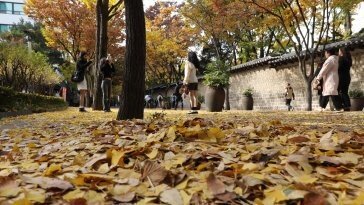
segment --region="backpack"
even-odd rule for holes
[[[71,79],[72,82],[79,83],[83,81],[84,80],[84,76],[80,70],[76,69],[76,71],[72,74]]]

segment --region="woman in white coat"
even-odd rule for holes
[[[322,100],[320,103],[321,110],[325,109],[329,101],[329,98],[331,98],[336,110],[338,111],[342,109],[341,101],[339,96],[338,93],[339,79],[338,70],[339,65],[338,60],[339,59],[337,55],[336,54],[336,49],[330,49],[325,52],[326,60],[320,72],[316,78],[316,81],[323,79],[323,83]]]

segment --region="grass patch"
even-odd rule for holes
[[[50,111],[62,110],[67,108],[67,103],[62,99],[54,97],[35,94],[20,93],[16,92],[10,88],[0,87],[0,112],[10,112],[25,111],[23,110],[30,111],[36,113]]]

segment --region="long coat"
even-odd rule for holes
[[[334,95],[338,95],[338,87],[339,83],[338,66],[339,68],[338,60],[338,56],[334,55],[332,55],[326,60],[320,72],[317,77],[318,81],[319,80],[323,79],[323,90],[322,95],[325,96]]]

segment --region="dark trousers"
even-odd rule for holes
[[[292,99],[286,99],[286,106],[288,107],[288,111],[290,111],[292,108],[291,103]]]
[[[111,79],[105,79],[102,81],[101,88],[102,86],[103,98],[103,110],[110,110],[110,104],[111,88],[112,83]]]
[[[173,97],[173,105],[174,109],[177,109],[179,101],[180,103],[181,101],[181,107],[183,110],[183,100],[181,96],[175,95]]]
[[[338,95],[331,95],[329,96],[322,96],[320,100],[320,107],[322,108],[326,108],[326,107],[328,103],[330,98],[331,98],[332,101],[336,110],[338,110],[342,109],[342,106],[340,98]]]
[[[349,108],[351,107],[350,98],[348,94],[349,87],[351,79],[345,79],[347,80],[342,80],[345,82],[339,83],[339,86],[338,91],[342,101],[344,109],[345,108]]]

